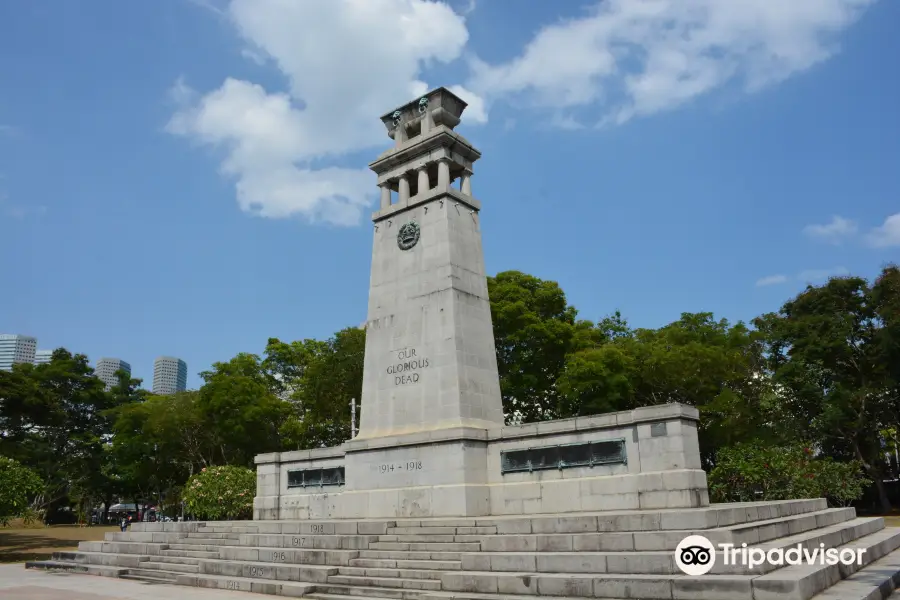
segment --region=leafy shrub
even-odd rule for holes
[[[779,500],[826,497],[832,505],[844,506],[861,497],[864,490],[871,482],[864,477],[861,464],[857,461],[835,462],[830,458],[814,458],[811,448],[799,446],[778,447],[764,445],[760,443],[746,443],[720,449],[717,453],[715,466],[709,474],[709,484],[712,502],[743,502],[763,500]]]
[[[256,490],[256,474],[251,470],[243,467],[231,466],[208,467],[191,477],[185,486],[183,497],[189,512],[197,517],[210,520],[230,520],[247,519],[252,517],[253,501]]]
[[[39,476],[31,470],[12,459],[0,456],[0,525],[7,525],[10,519],[23,517],[27,522],[34,518],[35,513],[30,509],[30,501],[43,490],[43,483]]]

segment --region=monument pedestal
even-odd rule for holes
[[[488,445],[486,431],[482,429],[458,428],[364,440],[352,440],[344,445],[347,482],[341,498],[342,514],[352,518],[411,517],[483,516],[490,513],[490,499],[487,476]]]
[[[348,442],[338,448],[258,455],[258,495],[253,516],[258,520],[477,517],[652,509],[700,508],[709,505],[705,472],[701,469],[697,431],[698,411],[677,403],[610,414],[489,429],[450,429]],[[318,476],[340,468],[341,478]],[[302,479],[312,485],[298,485]]]

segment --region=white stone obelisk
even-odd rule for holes
[[[486,459],[487,429],[503,427],[503,413],[479,223],[480,204],[472,195],[472,165],[481,155],[467,140],[454,131],[466,104],[445,88],[439,88],[381,117],[396,145],[371,164],[381,190],[381,208],[373,215],[374,235],[359,433],[347,445],[347,488],[341,499],[353,514],[373,516],[381,514],[461,515],[487,514]]]

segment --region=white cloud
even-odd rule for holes
[[[210,0],[187,0],[192,4],[222,17],[226,16],[226,9],[217,2]]]
[[[812,224],[804,227],[803,231],[806,235],[833,243],[839,243],[845,238],[853,236],[858,232],[858,226],[854,221],[838,216],[833,216],[830,222],[823,224]]]
[[[180,76],[168,91],[168,97],[177,107],[185,107],[195,102],[197,98],[197,93],[186,82],[183,76]]]
[[[633,117],[670,109],[733,81],[751,93],[807,69],[836,52],[832,36],[851,24],[873,0],[606,0],[595,4],[585,16],[543,27],[513,61],[492,65],[473,59],[473,76],[467,87],[491,100],[510,94],[524,95],[535,107],[560,108],[600,106],[599,123],[621,123]]]
[[[778,275],[773,275],[762,278],[756,281],[756,286],[760,287],[781,284],[788,281],[788,277],[779,273]]]
[[[900,213],[896,213],[887,217],[882,225],[874,228],[867,234],[866,239],[869,245],[878,248],[882,248],[900,246]]]
[[[168,131],[227,151],[221,171],[235,179],[239,205],[245,210],[267,217],[303,216],[307,219],[345,225],[357,223],[376,192],[374,176],[367,170],[330,166],[349,153],[390,143],[378,116],[427,90],[419,75],[429,64],[450,62],[459,58],[469,37],[463,19],[446,4],[421,0],[331,0],[298,2],[294,0],[233,0],[228,7],[229,18],[249,47],[249,55],[271,60],[284,74],[289,86],[287,92],[271,92],[251,82],[228,78],[222,86],[176,112],[168,125]],[[484,122],[487,117],[483,100],[464,87],[452,87],[470,105],[464,117],[467,122]]]
[[[465,111],[465,118],[467,123],[476,124],[482,124],[487,123],[488,119],[487,111],[484,99],[464,87],[460,85],[454,85],[447,88],[465,102],[467,103],[467,107]],[[427,89],[421,91],[424,93]]]

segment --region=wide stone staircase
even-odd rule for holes
[[[26,563],[26,567],[69,571],[163,583],[326,600],[373,598],[428,600],[522,599],[535,597],[667,600],[876,600],[889,597],[900,581],[900,528],[885,528],[882,518],[858,518],[853,508],[827,508],[826,501],[820,499],[746,504],[721,504],[699,509],[623,511],[579,514],[443,519],[410,519],[349,521],[245,521],[241,522],[137,523],[130,532],[106,534],[105,542],[81,542],[78,552],[56,553],[51,561]],[[715,544],[729,543],[760,548],[842,548],[865,549],[860,565],[804,564],[777,568],[767,564],[753,568],[725,563],[719,552],[712,572],[701,576],[685,576],[675,564],[674,549],[686,535],[703,535]]]

